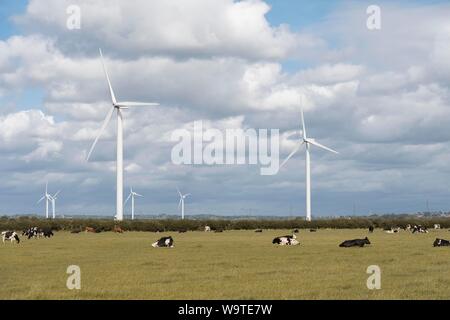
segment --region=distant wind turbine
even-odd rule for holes
[[[56,217],[56,203],[57,197],[61,190],[60,190],[57,192],[52,196],[49,197],[51,197],[52,207],[52,218],[55,219]]]
[[[333,153],[338,154],[338,152],[319,143],[315,139],[307,138],[305,123],[303,113],[303,109],[301,109],[302,135],[302,137],[294,149],[282,163],[280,166],[280,170],[284,166],[291,157],[300,150],[303,144],[305,144],[306,162],[305,160],[306,178],[306,220],[311,222],[311,187],[310,164],[310,151],[309,151],[311,144],[325,150]]]
[[[96,145],[99,138],[102,134],[111,119],[114,111],[117,113],[117,149],[116,172],[116,212],[115,219],[119,221],[123,221],[123,137],[122,110],[130,107],[147,106],[156,106],[160,104],[156,103],[134,102],[117,102],[103,59],[102,51],[99,48],[100,55],[109,89],[112,102],[112,106],[108,112],[99,132],[92,145],[86,159],[88,161]]]
[[[130,193],[125,201],[124,205],[125,204],[126,204],[129,199],[131,198],[131,218],[133,221],[135,216],[134,213],[134,209],[135,205],[134,204],[135,199],[134,198],[135,196],[142,197],[143,197],[142,195],[135,192],[134,192],[132,188],[130,188]]]
[[[191,194],[189,193],[183,195],[177,187],[177,189],[178,193],[180,197],[180,200],[178,206],[179,209],[181,205],[181,215],[183,221],[184,219],[184,211],[185,205],[184,201],[187,196],[191,196]]]
[[[46,203],[45,209],[45,213],[47,220],[49,217],[49,202],[53,201],[51,196],[48,192],[48,182],[46,182],[45,188],[45,192],[43,196],[37,201],[37,204],[41,202],[41,201],[45,199],[45,205]]]

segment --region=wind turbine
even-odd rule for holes
[[[183,195],[177,187],[177,190],[180,197],[180,200],[178,206],[179,209],[181,204],[181,210],[182,220],[184,220],[184,201],[186,197],[192,195],[189,193]]]
[[[142,195],[135,192],[134,192],[132,188],[130,188],[130,193],[125,201],[124,205],[125,204],[126,204],[129,199],[131,198],[131,215],[133,221],[134,219],[134,203],[135,199],[134,198],[135,196],[142,197],[143,197]]]
[[[108,85],[112,102],[112,106],[108,112],[97,136],[93,143],[85,161],[88,161],[96,145],[99,138],[102,134],[111,119],[114,111],[117,113],[117,149],[116,172],[116,212],[115,219],[119,221],[123,221],[123,127],[122,110],[130,107],[147,106],[156,106],[160,104],[156,103],[134,102],[118,102],[116,99],[108,74],[106,67],[104,63],[101,49],[99,49],[101,59],[105,75]]]
[[[307,136],[306,130],[303,113],[303,109],[301,109],[302,134],[302,138],[299,140],[298,144],[294,149],[282,163],[280,166],[280,170],[284,166],[291,157],[300,150],[303,144],[305,144],[305,153],[306,159],[305,163],[306,175],[306,220],[311,222],[311,187],[310,164],[310,150],[311,144],[325,150],[333,153],[338,154],[338,152],[319,143],[315,139],[309,138]]]
[[[49,217],[49,201],[52,201],[52,197],[51,196],[48,192],[48,182],[46,182],[45,191],[44,195],[37,201],[37,204],[41,202],[41,201],[45,199],[46,201],[46,210],[45,212],[47,220]]]
[[[52,196],[50,196],[52,204],[52,218],[54,219],[56,218],[55,211],[57,197],[61,190],[60,190]]]

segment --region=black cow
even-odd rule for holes
[[[261,233],[264,231],[262,229],[258,229],[254,231],[257,233]]]
[[[168,247],[172,248],[174,243],[174,242],[171,236],[167,236],[169,237],[163,237],[159,239],[159,240],[152,244],[152,246],[156,248],[157,247]]]
[[[16,232],[12,231],[5,231],[1,233],[2,235],[2,239],[4,244],[6,239],[11,241],[11,243],[15,241],[18,243],[20,243],[20,239]]]
[[[374,226],[369,226],[369,232],[372,233],[374,232]]]
[[[292,232],[295,233],[299,233],[299,231],[300,230],[296,229]]]
[[[450,241],[442,239],[436,238],[436,239],[433,244],[434,247],[449,246],[450,246]]]
[[[54,234],[51,229],[44,229],[42,230],[42,234],[45,238],[49,238],[53,236],[54,236]]]
[[[368,238],[367,237],[363,239],[346,240],[339,245],[339,247],[352,247],[356,246],[360,247],[364,247],[365,244],[371,244]]]
[[[311,229],[308,231],[313,232],[317,232],[317,229]]]

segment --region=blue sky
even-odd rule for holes
[[[428,198],[432,210],[450,210],[448,175],[450,109],[449,19],[450,11],[448,1],[381,1],[383,28],[377,32],[369,32],[365,25],[367,1],[266,1],[272,8],[264,17],[262,2],[251,1],[246,8],[227,0],[219,0],[212,6],[205,0],[176,2],[120,1],[116,3],[77,0],[84,12],[81,31],[73,32],[65,28],[67,0],[32,1],[33,10],[26,12],[27,1],[0,0],[0,146],[2,150],[0,172],[7,183],[0,187],[0,213],[43,213],[35,203],[42,191],[44,181],[48,180],[52,191],[62,189],[58,210],[67,214],[86,213],[112,216],[114,209],[114,147],[115,125],[110,123],[91,163],[86,164],[81,156],[89,147],[105,115],[108,99],[102,71],[97,55],[98,47],[103,47],[116,93],[124,99],[157,100],[162,106],[152,111],[128,110],[125,119],[125,191],[132,185],[145,196],[136,209],[142,213],[178,213],[176,186],[194,195],[187,205],[187,213],[242,214],[251,210],[253,214],[302,215],[304,210],[304,161],[301,153],[291,159],[286,168],[274,177],[260,177],[258,168],[250,166],[239,167],[175,166],[170,160],[172,130],[189,127],[194,121],[201,120],[216,128],[278,128],[282,134],[281,159],[290,153],[299,123],[299,96],[304,98],[307,125],[312,136],[341,152],[337,157],[313,149],[313,216],[351,214],[356,204],[357,214],[422,211]],[[11,16],[21,16],[20,26],[14,24]]]

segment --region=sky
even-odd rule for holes
[[[275,175],[261,175],[259,164],[232,165],[178,164],[170,157],[177,142],[170,138],[177,129],[192,130],[195,122],[202,121],[204,129],[216,129],[224,133],[228,129],[279,129],[280,162],[295,148],[300,137],[300,108],[304,110],[308,136],[338,151],[337,155],[312,147],[312,216],[327,216],[416,212],[428,210],[450,211],[450,19],[450,3],[446,1],[263,1],[201,0],[169,1],[0,0],[0,175],[0,214],[44,214],[44,203],[36,203],[42,195],[47,180],[51,194],[61,189],[57,202],[57,215],[101,215],[113,217],[115,213],[115,151],[116,121],[114,117],[101,137],[89,162],[84,159],[111,105],[98,49],[102,49],[115,93],[122,100],[155,101],[161,104],[157,107],[124,110],[124,186],[126,198],[130,187],[145,196],[136,200],[136,214],[179,214],[177,188],[193,195],[186,200],[186,214],[305,216],[305,160],[303,148]],[[371,30],[367,26],[367,7],[373,3],[380,7],[381,29]],[[69,29],[67,8],[72,4],[80,8],[80,29]],[[131,214],[128,202],[124,214]]]

